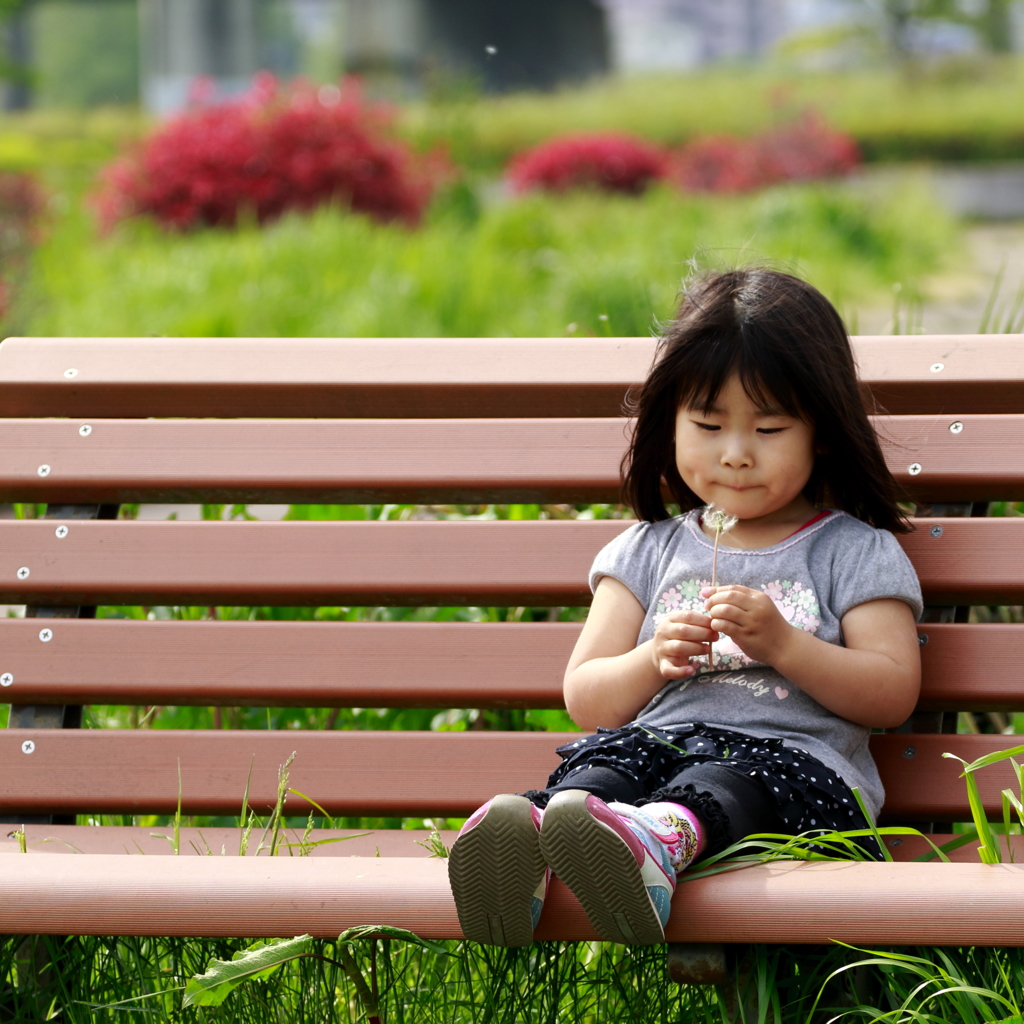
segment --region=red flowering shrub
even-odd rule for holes
[[[688,191],[736,192],[747,191],[788,180],[803,181],[846,175],[860,163],[860,156],[854,141],[849,135],[830,129],[819,116],[809,113],[799,120],[750,139],[722,135],[697,139],[680,149],[673,157],[672,179]]]
[[[763,177],[773,181],[789,180],[802,181],[842,176],[850,173],[860,162],[860,154],[854,139],[847,134],[831,129],[818,114],[809,111],[799,120],[766,133],[758,141],[759,156]]]
[[[667,162],[664,153],[657,146],[624,134],[569,135],[555,138],[517,156],[509,166],[509,177],[515,190],[520,192],[532,189],[562,191],[576,187],[596,187],[605,190],[639,194],[652,182],[666,176]]]
[[[318,89],[300,82],[284,88],[269,74],[261,74],[252,90],[241,98],[212,105],[199,105],[164,123],[135,150],[105,169],[96,204],[105,227],[126,217],[148,213],[166,226],[183,229],[201,225],[234,225],[245,211],[262,223],[289,210],[308,210],[332,200],[382,221],[397,220],[416,225],[446,167],[438,155],[423,159],[390,133],[390,114],[382,107],[365,101],[354,82]],[[202,103],[198,89],[193,97]]]

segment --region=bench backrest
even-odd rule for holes
[[[523,732],[274,732],[71,729],[85,704],[521,708],[560,708],[562,671],[580,626],[558,621],[335,622],[92,620],[96,605],[560,607],[587,604],[586,573],[594,553],[630,520],[572,518],[571,504],[618,501],[618,468],[629,429],[620,411],[627,387],[643,378],[654,350],[648,339],[15,339],[0,344],[0,502],[47,502],[46,520],[0,521],[0,602],[29,605],[29,618],[0,620],[0,699],[12,702],[11,731],[0,739],[0,817],[173,812],[180,798],[185,814],[235,814],[247,786],[251,806],[265,811],[276,799],[279,767],[295,752],[290,785],[340,815],[464,815],[493,793],[536,787],[555,764],[557,735]],[[990,502],[1024,500],[1024,348],[1019,337],[855,338],[862,378],[888,413],[875,419],[891,467],[913,501],[937,506],[903,542],[919,572],[930,610],[919,630],[926,676],[919,711],[903,731],[873,736],[872,747],[886,786],[885,820],[951,822],[970,816],[958,766],[940,755],[949,749],[968,759],[1015,743],[1008,735],[952,735],[957,712],[1024,711],[1024,686],[1017,669],[1024,624],[968,624],[966,606],[1024,604],[1024,522],[976,515]],[[144,522],[116,518],[125,502],[536,504],[549,506],[546,520],[223,522]],[[979,778],[988,812],[997,817],[1011,770],[1000,765]],[[304,814],[310,806],[295,796],[288,808]]]

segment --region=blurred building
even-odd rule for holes
[[[748,59],[764,54],[788,29],[787,0],[602,0],[609,14],[615,69],[626,72],[672,71],[725,59]]]

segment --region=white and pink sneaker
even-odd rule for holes
[[[582,790],[566,790],[553,797],[545,810],[540,835],[540,848],[549,867],[574,892],[601,938],[607,941],[636,944],[656,944],[665,941],[664,927],[669,918],[677,873],[698,853],[702,839],[699,822],[685,809],[672,804],[671,824],[646,809],[618,803],[609,804]],[[663,811],[666,805],[650,805],[652,810]]]
[[[505,794],[498,796],[484,804],[467,820],[453,846],[448,862],[448,873],[463,934],[468,940],[500,946],[514,947],[530,945],[540,916],[550,875],[540,850],[539,835],[543,812],[523,796]]]

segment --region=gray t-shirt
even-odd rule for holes
[[[787,621],[829,643],[843,645],[841,618],[853,607],[875,599],[893,598],[905,601],[918,617],[922,609],[921,589],[912,565],[892,533],[873,528],[843,512],[834,512],[769,548],[745,550],[719,545],[718,583],[739,584],[768,593]],[[753,662],[724,634],[715,644],[715,672],[709,672],[706,656],[692,660],[699,670],[692,678],[669,681],[640,713],[635,721],[668,729],[698,721],[760,737],[777,737],[788,747],[804,750],[837,772],[852,787],[858,787],[871,814],[876,817],[885,794],[868,747],[869,729],[833,714],[769,665]],[[698,511],[655,523],[638,523],[601,549],[591,568],[590,585],[593,590],[602,576],[611,576],[627,586],[647,611],[636,644],[651,640],[661,616],[676,610],[705,610],[699,589],[710,585],[713,545],[700,528]]]

